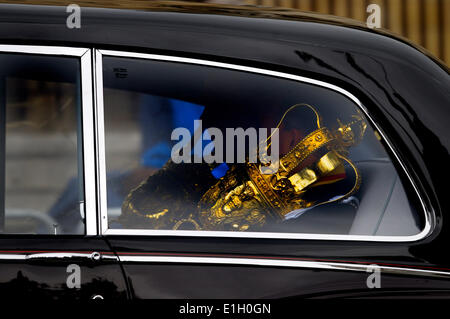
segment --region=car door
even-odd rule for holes
[[[431,217],[424,209],[420,196],[407,172],[399,162],[383,132],[352,93],[329,83],[290,74],[240,65],[173,56],[99,50],[96,54],[96,71],[101,229],[116,252],[124,268],[133,298],[246,298],[355,295],[371,294],[378,288],[387,291],[413,291],[436,288],[448,289],[448,282],[438,280],[447,273],[421,268],[421,261],[411,254],[409,243],[421,241],[432,230]]]
[[[92,299],[122,299],[127,297],[127,291],[123,275],[116,257],[105,240],[97,234],[96,220],[95,161],[94,153],[91,53],[89,49],[45,46],[0,45],[0,230],[0,295],[2,299],[20,299],[24,298],[41,299],[86,300]]]

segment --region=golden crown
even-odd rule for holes
[[[235,164],[231,166],[227,173],[205,192],[198,203],[196,210],[188,214],[164,207],[155,204],[154,212],[151,205],[145,206],[145,212],[135,207],[133,197],[142,193],[139,187],[129,193],[123,205],[122,219],[139,216],[145,219],[147,228],[160,229],[179,229],[194,228],[200,230],[233,230],[237,231],[258,230],[271,223],[283,221],[288,213],[295,211],[342,200],[350,196],[358,190],[361,182],[361,176],[356,166],[348,157],[349,148],[357,144],[364,136],[367,126],[362,114],[358,111],[349,123],[343,123],[338,119],[337,128],[332,130],[324,126],[319,112],[310,104],[295,104],[286,111],[277,125],[277,130],[292,110],[303,107],[311,110],[315,114],[317,128],[301,140],[275,163],[278,169],[270,171],[274,164],[263,160],[256,163]],[[346,162],[354,171],[354,185],[338,198],[327,199],[322,201],[307,199],[307,195],[317,186],[334,183],[339,180],[337,172],[345,172],[344,166]],[[264,142],[268,142],[262,152],[262,159],[269,150],[272,140],[272,135]]]
[[[244,231],[263,227],[269,220],[282,221],[288,213],[296,210],[324,204],[331,201],[326,201],[319,203],[304,199],[304,194],[311,188],[318,185],[323,177],[329,176],[343,166],[344,162],[348,163],[355,172],[355,180],[352,188],[344,195],[332,201],[339,201],[349,196],[358,190],[361,180],[361,176],[357,168],[348,157],[348,148],[356,144],[363,138],[367,125],[361,113],[354,114],[352,122],[345,124],[338,120],[338,128],[333,131],[322,125],[322,118],[315,108],[307,104],[296,104],[287,110],[277,126],[278,129],[286,116],[293,110],[300,107],[306,107],[314,112],[318,128],[306,136],[279,160],[277,172],[269,173],[262,169],[270,164],[256,163],[247,163],[244,171],[234,167],[202,196],[198,206],[199,212],[196,223],[201,229],[214,230],[235,230]],[[296,171],[312,154],[316,154],[320,150],[326,151],[319,159],[301,169]]]

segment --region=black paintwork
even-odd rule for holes
[[[108,236],[107,240],[118,254],[133,253],[211,254],[282,257],[407,265],[423,268],[429,267],[450,268],[450,256],[446,253],[450,226],[447,219],[450,203],[448,195],[450,134],[448,123],[450,116],[450,71],[441,63],[405,41],[386,34],[370,30],[343,19],[329,20],[316,15],[307,15],[284,11],[267,11],[249,8],[239,10],[227,7],[167,5],[148,12],[128,10],[82,9],[82,29],[68,29],[65,24],[66,16],[65,7],[0,6],[0,43],[43,44],[75,46],[170,54],[259,67],[307,76],[339,85],[357,96],[389,137],[424,199],[426,207],[437,218],[433,233],[425,239],[412,243],[384,243],[336,241],[158,237]],[[370,293],[365,285],[367,274],[354,272],[233,266],[124,264],[130,295],[141,298],[162,297],[253,297],[365,295]],[[427,279],[402,275],[385,275],[383,279],[383,289],[376,294],[402,295],[419,294],[425,296],[425,289],[432,296],[443,293],[448,297],[450,282],[446,279]],[[96,250],[109,251],[102,239],[75,238],[69,239],[24,239],[14,246],[9,244],[6,236],[0,239],[1,249],[28,249],[35,247],[69,250]],[[118,265],[113,269],[102,266],[95,267],[97,276],[117,286],[116,296],[123,296],[124,278],[119,276]],[[24,280],[27,264],[18,276],[8,283]],[[2,283],[8,279],[0,275]]]
[[[20,299],[71,300],[88,300],[95,295],[101,295],[107,300],[126,299],[128,292],[127,285],[120,266],[116,261],[108,259],[94,260],[84,257],[79,257],[60,259],[43,257],[29,260],[0,260],[0,299]],[[94,238],[75,236],[47,236],[5,235],[0,238],[0,246],[1,254],[34,255],[49,253],[68,252],[90,254],[94,252],[99,252],[104,256],[115,256],[105,240],[101,238]],[[68,272],[67,266],[74,264],[80,266],[80,288],[75,287],[69,288],[67,284],[67,280],[72,271]]]

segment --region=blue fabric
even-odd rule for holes
[[[167,161],[171,155],[171,148],[167,142],[161,142],[146,150],[143,154],[141,158],[141,165],[143,166],[161,168]]]
[[[211,171],[212,175],[217,179],[219,179],[225,175],[229,168],[227,164],[226,163],[222,163],[216,167]]]
[[[180,127],[187,128],[192,135],[194,132],[194,126],[193,128],[194,120],[199,120],[205,108],[205,107],[200,105],[187,102],[179,100],[171,99],[170,102],[173,113],[173,127],[175,128]]]
[[[149,103],[160,103],[162,107],[170,107],[171,121],[171,129],[182,127],[188,129],[193,136],[194,132],[194,120],[198,120],[206,107],[200,105],[178,100],[160,98],[158,102],[157,98],[153,100],[147,99],[142,100],[144,104]],[[149,167],[160,168],[170,159],[171,153],[171,146],[170,135],[166,141],[161,141],[147,149],[143,151],[141,159],[141,165]],[[140,115],[145,118],[145,121],[141,121],[142,127],[142,133],[144,137],[152,134],[152,129],[154,126],[148,124],[153,120],[151,116],[147,116],[145,111]],[[147,105],[146,106],[142,109],[150,111],[151,107]]]

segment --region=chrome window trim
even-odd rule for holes
[[[119,255],[118,260],[123,263],[168,263],[183,264],[181,263],[198,264],[229,265],[250,266],[276,267],[297,268],[304,268],[328,270],[338,270],[364,272],[372,271],[376,268],[382,272],[388,274],[408,275],[434,277],[441,277],[450,278],[450,272],[446,271],[431,270],[416,268],[400,267],[371,264],[361,264],[341,262],[313,261],[291,260],[271,259],[249,258],[217,257],[191,257],[169,256],[141,256]]]
[[[85,220],[86,235],[90,236],[94,236],[98,234],[97,219],[96,174],[96,166],[95,164],[96,158],[94,142],[94,123],[93,86],[92,54],[90,49],[81,58],[81,75],[82,97],[82,112],[83,134],[83,157],[84,179]]]
[[[18,45],[0,44],[0,53],[17,53],[22,54],[45,55],[75,57],[80,59],[80,70],[82,107],[81,109],[82,113],[83,159],[84,199],[85,233],[82,235],[98,235],[97,231],[96,194],[95,189],[96,185],[95,168],[95,152],[93,139],[94,133],[93,99],[92,80],[93,78],[92,73],[91,50],[87,48],[68,47],[56,46]]]
[[[86,48],[66,47],[60,46],[22,45],[18,45],[0,44],[0,52],[5,53],[20,53],[27,54],[46,55],[65,56],[69,56],[80,57],[90,50]]]
[[[435,224],[434,213],[426,208],[424,201],[414,181],[389,140],[374,120],[358,98],[349,92],[335,85],[326,82],[292,74],[247,66],[183,57],[109,50],[96,50],[96,106],[96,126],[98,158],[97,176],[98,176],[97,187],[99,194],[99,211],[101,223],[101,234],[108,235],[163,236],[215,237],[246,238],[297,239],[316,240],[390,242],[411,242],[418,241],[428,236],[434,228]],[[345,96],[354,102],[363,112],[380,134],[411,183],[420,201],[425,218],[424,228],[419,234],[408,236],[380,236],[358,235],[315,234],[301,233],[246,232],[206,231],[129,229],[108,229],[106,190],[106,169],[105,146],[103,86],[102,60],[103,56],[130,58],[171,62],[199,65],[266,75],[315,85],[335,91]]]
[[[104,234],[108,227],[107,212],[106,167],[106,158],[105,151],[106,147],[105,140],[104,112],[103,93],[103,77],[102,54],[99,50],[95,50],[95,64],[94,68],[95,72],[94,87],[96,92],[95,107],[95,117],[96,132],[95,145],[97,152],[96,163],[97,173],[96,171],[97,178],[98,217],[99,224],[98,222],[99,233]]]
[[[169,256],[153,256],[111,255],[101,254],[101,259],[117,261],[123,263],[154,263],[177,264],[198,264],[227,265],[250,266],[273,267],[308,269],[314,269],[338,271],[347,271],[366,272],[371,271],[375,268],[386,274],[405,275],[450,278],[450,272],[446,271],[421,269],[422,268],[399,267],[374,264],[361,264],[341,262],[315,261],[291,260],[254,258],[212,257],[191,257]],[[0,254],[0,260],[18,261],[35,260],[56,259],[63,259],[81,258],[92,259],[92,253],[54,252],[56,253],[34,253],[26,254],[8,253]]]

